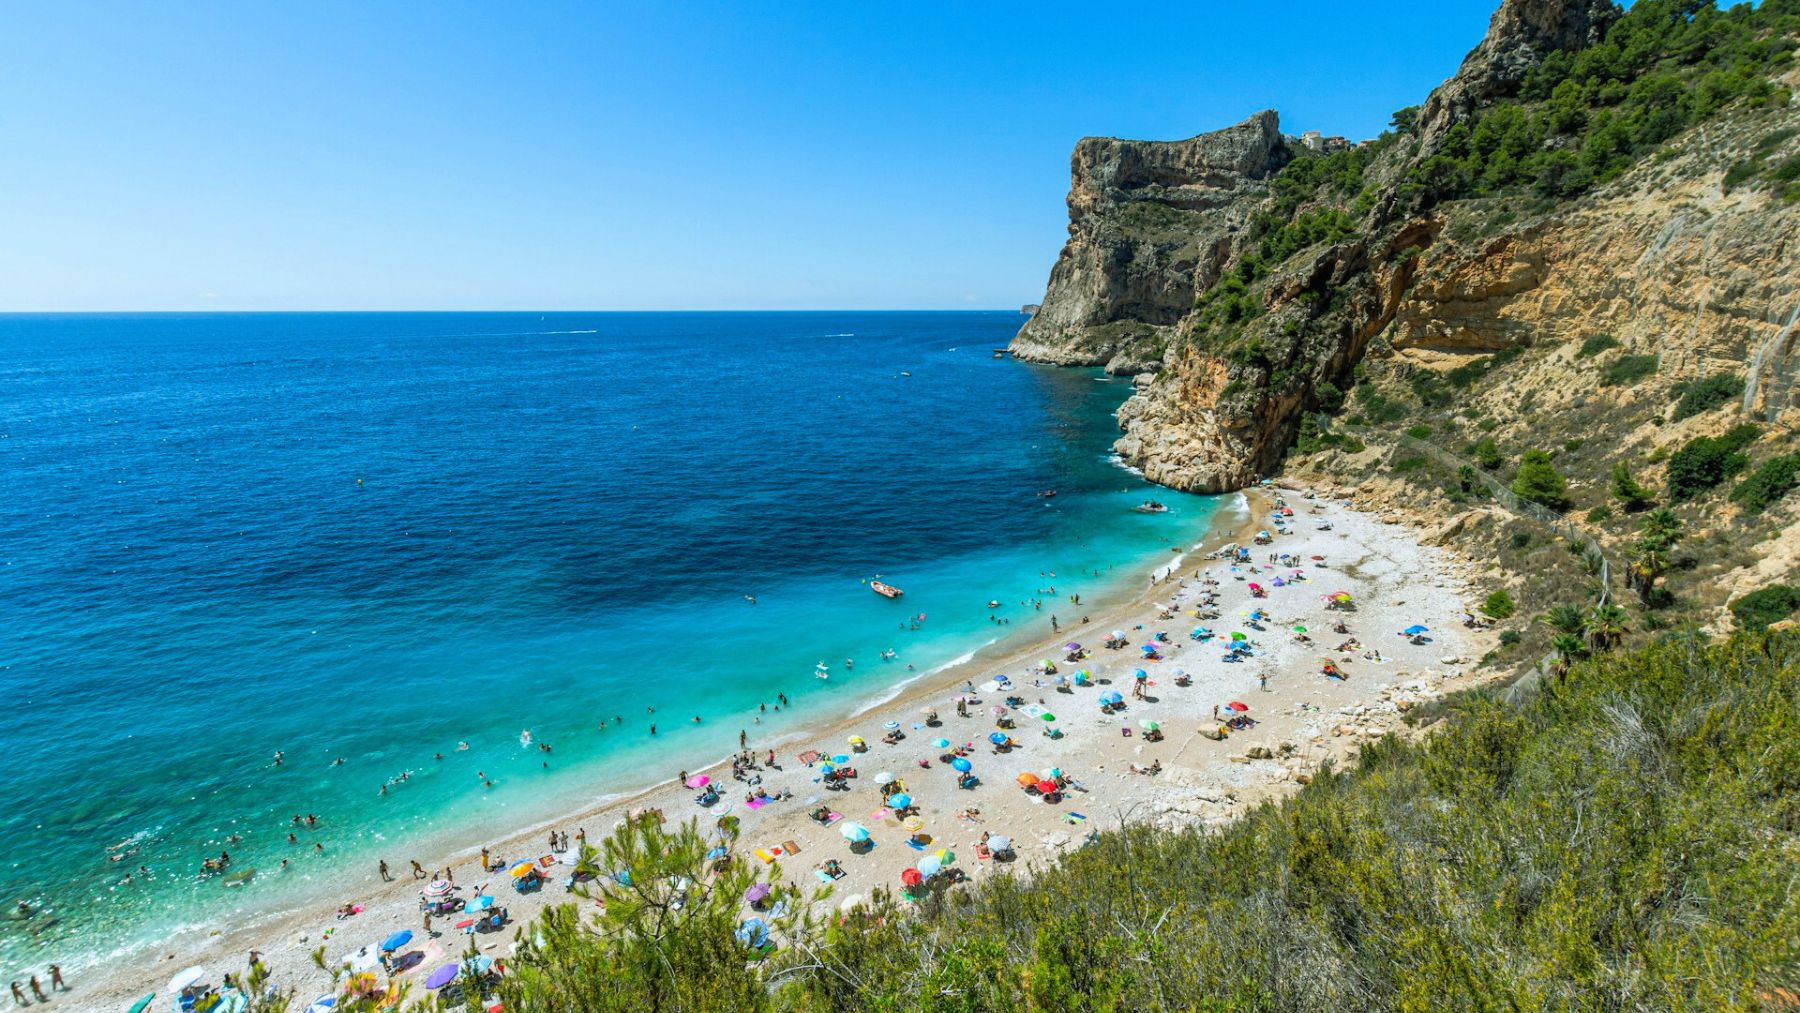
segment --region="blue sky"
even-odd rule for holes
[[[1038,298],[1064,234],[1069,150],[1085,134],[1171,139],[1230,124],[1263,107],[1281,110],[1284,129],[1373,136],[1393,109],[1421,100],[1479,39],[1496,0],[1438,0],[1434,3],[1101,5],[497,3],[10,4],[0,57],[0,310],[257,309],[1011,308]]]

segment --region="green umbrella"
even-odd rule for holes
[[[1053,722],[1057,719],[1054,714],[1046,712],[1040,715],[1042,720],[1046,722]]]
[[[142,1013],[150,1004],[154,998],[154,993],[150,993],[145,995],[131,1006],[126,1013]]]
[[[1295,632],[1300,633],[1307,633],[1307,628],[1303,625],[1297,625],[1293,627]]]

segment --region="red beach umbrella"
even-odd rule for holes
[[[1056,791],[1057,787],[1056,782],[1049,780],[1039,780],[1035,786],[1041,794],[1048,794]]]
[[[1246,704],[1236,701],[1232,701],[1226,705],[1228,709],[1238,712],[1246,712],[1250,709]]]
[[[903,870],[900,877],[903,885],[909,887],[914,887],[920,885],[923,880],[922,874],[915,868],[910,867]]]

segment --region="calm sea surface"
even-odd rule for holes
[[[758,742],[880,699],[900,683],[1005,636],[1040,632],[1083,611],[1055,597],[1039,613],[1023,602],[1048,585],[1099,599],[1205,528],[1213,501],[1154,489],[1108,459],[1113,413],[1130,386],[1094,373],[993,360],[1022,320],[1014,313],[528,314],[0,316],[0,747],[8,768],[0,808],[0,972],[11,977],[55,959],[72,968],[158,937],[194,932],[321,896],[354,900],[380,856],[399,868],[497,828],[516,828],[727,755],[743,728]],[[874,596],[863,582],[878,573],[907,592],[899,603]],[[197,876],[202,858],[230,852],[230,876]],[[1152,493],[1175,508],[1164,517],[1129,512]],[[783,691],[798,705],[753,721]],[[293,815],[317,814],[318,828],[293,828]]]

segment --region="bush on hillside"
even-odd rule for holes
[[[1744,377],[1735,374],[1723,373],[1712,375],[1698,381],[1684,382],[1671,392],[1679,398],[1670,420],[1679,421],[1718,408],[1743,396],[1745,385]]]
[[[1548,454],[1542,450],[1532,449],[1524,454],[1511,487],[1513,493],[1523,499],[1557,510],[1565,509],[1568,505],[1566,478],[1554,467]]]
[[[1787,618],[1800,608],[1800,588],[1783,584],[1775,584],[1731,601],[1730,608],[1742,629],[1754,632]]]
[[[1783,497],[1800,483],[1800,454],[1787,454],[1770,459],[1742,482],[1732,492],[1729,499],[1740,504],[1746,512],[1753,514],[1759,513]]]
[[[1508,590],[1504,588],[1498,588],[1488,594],[1481,607],[1483,614],[1494,619],[1501,620],[1511,617],[1516,610],[1516,606]]]
[[[1741,451],[1756,440],[1761,431],[1754,424],[1743,424],[1718,437],[1701,437],[1689,442],[1670,457],[1667,470],[1670,502],[1677,503],[1688,501],[1714,488],[1739,472],[1748,465],[1748,456]]]
[[[1633,386],[1655,373],[1659,362],[1658,356],[1651,354],[1621,356],[1603,370],[1600,382],[1602,386]]]
[[[1584,340],[1576,353],[1576,358],[1581,359],[1590,358],[1601,353],[1621,346],[1620,342],[1609,334],[1601,333],[1590,336]]]

